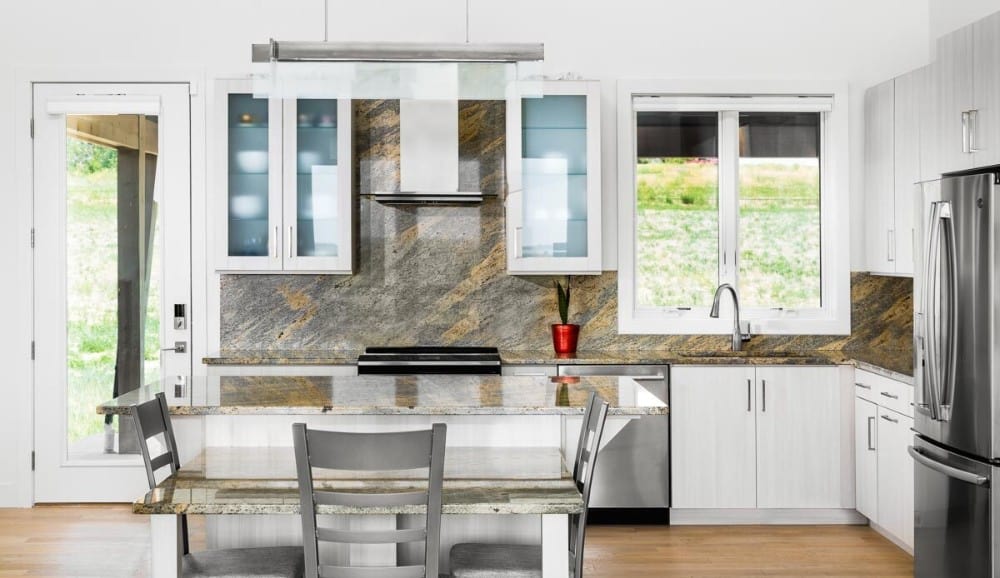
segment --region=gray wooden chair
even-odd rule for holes
[[[183,555],[182,566],[183,576],[187,578],[221,577],[272,578],[298,578],[304,575],[304,556],[302,547],[271,547],[212,550],[189,553],[187,518],[182,514],[181,525]],[[139,448],[144,460],[150,490],[156,487],[155,473],[163,467],[169,467],[170,474],[176,473],[180,467],[179,456],[164,393],[158,393],[154,399],[131,406],[131,414],[139,440]],[[159,434],[163,434],[165,450],[155,457],[150,455],[149,440]]]
[[[293,432],[299,488],[307,578],[438,578],[442,493],[446,432],[446,424],[434,424],[430,430],[381,433],[349,433],[307,429],[304,423],[295,423]],[[317,527],[316,505],[324,505],[375,508],[403,506],[426,506],[425,527],[379,531],[354,531]],[[418,490],[376,493],[347,492],[314,489],[312,468],[357,471],[386,471],[428,468],[427,490]],[[353,567],[322,564],[319,559],[318,541],[346,544],[399,544],[424,541],[424,561],[423,565]]]
[[[461,543],[453,546],[450,552],[450,569],[452,578],[542,578],[542,550],[540,545],[489,544],[481,543]],[[585,412],[574,465],[573,479],[582,495],[584,504],[582,513],[571,517],[569,528],[569,545],[568,560],[571,576],[583,578],[584,542],[593,475],[609,404],[592,391]]]

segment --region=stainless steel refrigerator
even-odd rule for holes
[[[914,282],[915,428],[914,445],[908,449],[914,461],[915,498],[914,559],[916,577],[1000,577],[1000,346],[1000,167],[978,173],[951,176],[919,185],[919,211],[915,212],[916,265]]]

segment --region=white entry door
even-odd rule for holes
[[[34,394],[35,453],[34,502],[87,501],[132,501],[148,489],[135,434],[128,419],[108,418],[95,412],[98,404],[153,380],[191,373],[190,97],[188,84],[80,84],[42,83],[33,86],[34,280],[35,369]],[[173,349],[179,341],[186,345],[186,350]]]

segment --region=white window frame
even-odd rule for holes
[[[741,309],[741,320],[749,322],[752,334],[801,334],[846,335],[850,333],[848,95],[846,83],[814,80],[796,81],[623,80],[618,83],[618,116],[619,264],[618,284],[619,304],[618,329],[622,334],[730,334],[733,330],[732,314],[725,312],[716,319],[709,317],[709,308],[638,308],[636,301],[636,188],[635,184],[636,146],[635,123],[637,106],[650,111],[654,97],[664,98],[664,103],[655,105],[657,110],[718,110],[737,100],[741,103],[728,108],[735,111],[766,110],[794,111],[822,109],[820,167],[821,175],[820,220],[821,282],[822,307],[806,309]],[[729,230],[737,231],[735,199],[721,194],[723,187],[735,185],[730,182],[738,176],[720,165],[720,217],[719,261],[734,264],[738,239],[726,238]],[[720,157],[723,147],[739,147],[724,131],[719,135]],[[733,282],[736,278],[736,267],[727,267],[719,282]],[[735,115],[722,115],[719,123],[734,122]],[[799,100],[803,106],[796,106],[789,98],[813,97]]]

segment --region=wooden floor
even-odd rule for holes
[[[588,529],[586,556],[586,577],[675,576],[693,577],[740,576],[870,576],[887,577],[912,576],[912,558],[866,526],[803,526],[649,527],[599,526]],[[0,577],[17,576],[84,577],[141,577],[149,574],[149,534],[147,518],[131,515],[129,505],[89,506],[42,506],[31,509],[0,509]],[[204,543],[203,526],[192,518],[191,539],[194,550]]]

